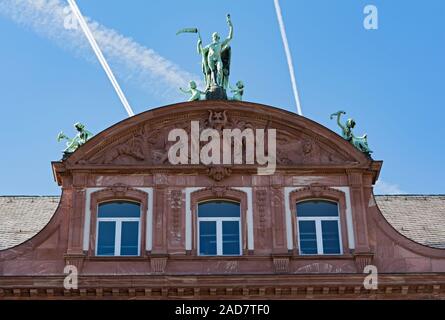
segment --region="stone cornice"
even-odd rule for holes
[[[378,280],[378,290],[366,290],[363,285],[365,274],[314,274],[261,276],[255,275],[228,275],[212,276],[202,275],[198,276],[158,275],[127,275],[117,278],[111,275],[79,276],[78,289],[66,290],[62,287],[64,277],[58,276],[0,277],[0,299],[142,299],[170,299],[187,298],[212,299],[219,298],[234,299],[241,298],[264,299],[396,299],[441,299],[445,298],[445,273],[418,273],[414,274],[380,274]]]

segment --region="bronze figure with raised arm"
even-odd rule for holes
[[[198,38],[197,47],[198,53],[202,55],[202,65],[205,76],[207,90],[211,86],[218,86],[226,89],[228,84],[228,79],[230,64],[230,48],[229,44],[233,37],[233,26],[229,13],[227,16],[227,23],[229,27],[229,35],[225,40],[221,41],[218,33],[214,32],[212,35],[212,43],[204,47],[203,46],[200,34],[198,32]]]
[[[185,28],[180,30],[175,34],[192,33],[198,35],[197,47],[197,51],[201,56],[201,64],[205,82],[204,99],[209,100],[227,100],[227,90],[229,86],[229,81],[231,58],[231,48],[230,43],[233,37],[233,26],[230,15],[227,13],[227,23],[229,27],[229,34],[222,42],[218,33],[214,32],[212,35],[212,42],[206,46],[203,46],[201,35],[198,28]]]

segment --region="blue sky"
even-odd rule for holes
[[[379,193],[398,193],[443,194],[445,177],[443,166],[444,161],[445,71],[445,29],[443,25],[445,0],[412,1],[308,0],[280,0],[294,62],[304,115],[336,131],[336,124],[328,118],[331,113],[343,109],[357,121],[356,134],[367,133],[374,159],[384,160]],[[73,122],[80,121],[96,133],[125,118],[126,113],[83,35],[78,31],[64,29],[59,10],[68,4],[63,0],[0,0],[0,71],[2,155],[0,159],[0,195],[29,194],[60,194],[59,188],[53,180],[50,161],[60,159],[63,143],[57,143],[55,137],[62,130],[71,136]],[[187,99],[176,90],[179,84],[191,78],[200,79],[200,59],[195,50],[195,35],[174,35],[179,28],[199,27],[206,43],[214,30],[227,35],[225,15],[230,12],[235,29],[232,57],[231,81],[244,80],[246,87],[244,99],[296,111],[284,52],[272,0],[250,1],[229,0],[223,1],[77,0],[84,15],[98,23],[95,28],[103,36],[99,42],[135,113]],[[376,5],[379,11],[379,30],[363,29],[363,8],[368,4]]]

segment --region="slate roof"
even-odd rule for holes
[[[0,196],[0,250],[15,246],[30,238],[39,232],[49,221],[55,212],[59,202],[59,196]]]
[[[445,248],[445,195],[389,195],[387,196],[376,196],[376,202],[386,219],[401,233],[412,240],[431,247]],[[57,208],[59,200],[59,196],[2,196],[0,200],[0,250],[20,244],[35,235],[47,224]]]
[[[389,196],[376,196],[376,201],[378,206],[385,217],[394,228],[407,237],[419,243],[432,247],[442,248],[445,249],[445,195],[393,195]]]

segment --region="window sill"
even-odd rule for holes
[[[256,255],[251,255],[229,256],[208,256],[186,255],[169,255],[167,259],[178,260],[204,260],[217,261],[240,260],[238,261],[247,260],[261,260],[270,259],[276,257],[286,257],[292,260],[351,260],[355,257],[351,254],[331,255],[293,255],[289,254],[271,255]]]
[[[165,255],[168,259],[175,260],[188,260],[215,261],[240,260],[238,261],[247,260],[261,260],[273,258],[276,255],[248,255],[226,256],[208,256],[186,255]],[[278,256],[287,257],[291,260],[350,260],[354,258],[354,255],[350,254],[332,255],[311,255],[283,254]],[[146,255],[144,256],[86,256],[84,260],[93,261],[146,261],[148,260],[159,257],[155,255]]]
[[[355,257],[351,254],[333,254],[311,255],[304,255],[294,254],[289,257],[293,260],[336,260],[340,259],[345,260],[352,259]]]
[[[86,260],[95,261],[114,261],[118,260],[127,261],[140,261],[147,260],[148,258],[148,256],[88,256],[87,255]]]
[[[187,260],[208,261],[232,261],[236,260],[240,261],[245,260],[253,260],[257,259],[260,260],[269,259],[271,255],[245,255],[227,256],[229,255],[223,256],[200,256],[191,254],[189,255],[169,255],[169,259],[176,260]]]

